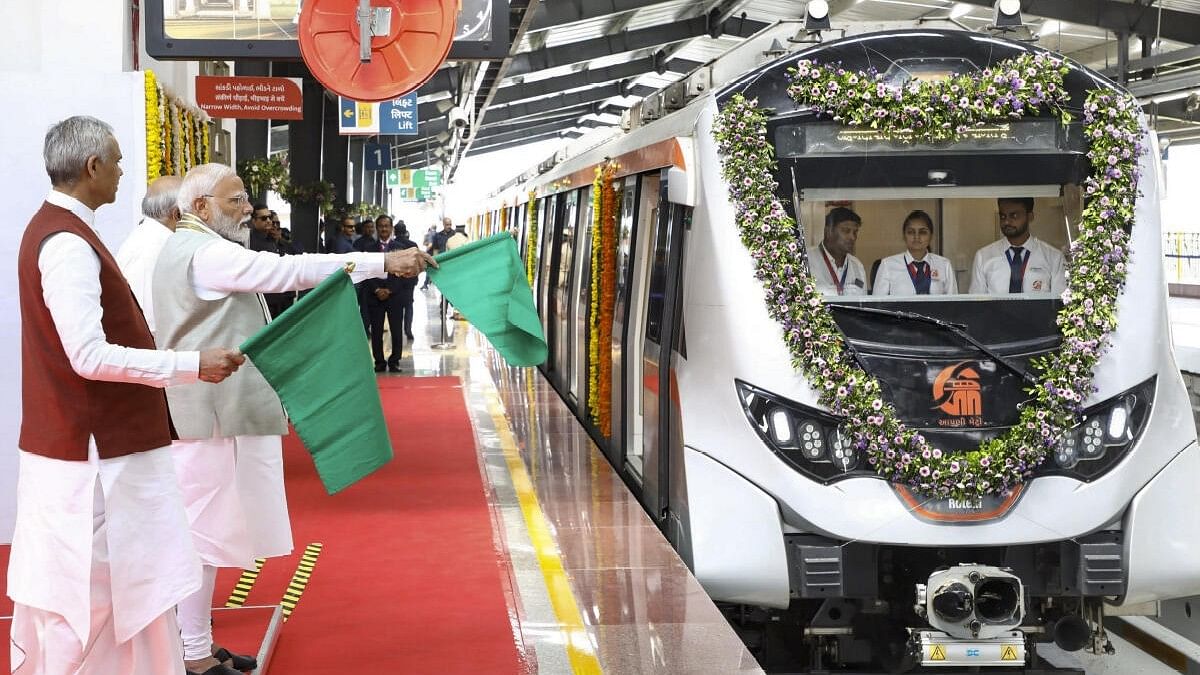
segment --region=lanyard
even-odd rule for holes
[[[822,244],[821,249],[823,259],[829,272],[831,278],[835,284],[838,295],[843,295],[844,287],[849,266],[847,258],[839,280],[834,267],[825,249]]]

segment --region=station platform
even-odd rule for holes
[[[291,556],[262,561],[254,571],[222,570],[215,599],[214,631],[219,641],[235,651],[259,655],[259,674],[303,675],[423,673],[554,674],[720,674],[765,672],[567,408],[535,368],[510,368],[466,322],[447,321],[447,335],[442,335],[437,291],[417,292],[414,344],[406,344],[400,372],[377,377],[396,457],[388,466],[336,496],[326,496],[302,446],[290,435],[284,449],[295,549]],[[1182,671],[1154,650],[1173,643],[1174,653],[1200,658],[1195,645],[1140,618],[1111,632],[1115,657],[1038,650],[1053,666],[1100,674],[1156,674]],[[11,615],[11,603],[0,594],[0,617]],[[8,650],[0,650],[0,672],[8,672]],[[0,564],[7,565],[7,547],[0,547]]]

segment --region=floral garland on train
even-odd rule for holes
[[[964,453],[944,453],[900,421],[893,407],[885,401],[880,383],[856,365],[809,269],[805,243],[776,197],[775,158],[766,134],[767,111],[738,93],[722,107],[714,131],[742,240],[754,259],[756,277],[762,282],[769,315],[780,323],[795,368],[803,372],[819,394],[820,403],[845,420],[844,429],[878,475],[931,496],[962,498],[1007,494],[1030,477],[1077,421],[1084,402],[1094,390],[1093,371],[1116,326],[1116,302],[1125,282],[1138,179],[1137,160],[1142,151],[1137,102],[1127,95],[1097,89],[1089,92],[1082,114],[1092,172],[1085,184],[1086,200],[1079,234],[1068,254],[1068,285],[1057,321],[1063,336],[1062,348],[1031,363],[1039,381],[1027,390],[1032,398],[1021,406],[1018,422],[1005,434]],[[1071,120],[1062,78],[1068,71],[1061,60],[1042,54],[1026,55],[999,63],[975,75],[960,75],[944,81],[911,82],[900,89],[887,86],[877,72],[850,72],[835,66],[800,60],[792,71],[789,93],[794,100],[849,126],[868,126],[897,139],[924,142],[953,141],[969,128],[1050,110],[1065,124]]]
[[[144,74],[146,143],[146,169],[148,182],[165,175],[183,175],[191,167],[210,161],[210,144],[208,124],[202,112],[174,102],[158,82],[153,71],[147,70]]]
[[[589,357],[588,410],[593,422],[605,438],[611,434],[611,387],[612,377],[611,338],[615,290],[615,226],[616,192],[612,181],[618,166],[614,161],[596,168],[592,189],[591,274],[588,353]]]
[[[537,202],[535,190],[529,190],[527,197],[527,215],[528,231],[526,243],[526,258],[525,262],[527,279],[528,284],[533,287],[537,258],[538,236]]]

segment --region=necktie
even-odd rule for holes
[[[1023,292],[1023,278],[1029,253],[1022,246],[1014,246],[1009,249],[1007,255],[1010,266],[1010,270],[1009,293],[1019,293]]]
[[[382,241],[380,243],[380,251],[386,253],[387,251],[387,243]]]
[[[910,277],[913,283],[915,291],[918,295],[930,294],[931,278],[927,261],[914,261],[910,263]]]

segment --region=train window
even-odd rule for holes
[[[794,201],[808,249],[810,267],[820,289],[828,298],[853,296],[872,301],[1018,299],[1043,300],[1057,297],[1065,287],[1065,254],[1083,211],[1081,192],[1075,184],[1060,186],[1010,186],[955,188],[895,188],[800,191],[801,198]]]

